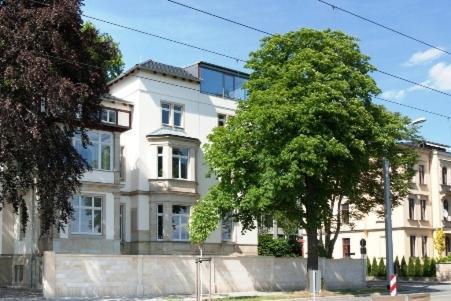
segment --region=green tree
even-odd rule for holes
[[[431,270],[430,272],[431,265],[430,267],[430,261],[429,257],[425,257],[423,260],[423,275],[421,276],[428,277],[432,276],[430,274]]]
[[[37,193],[37,209],[41,220],[40,224],[44,232],[55,226],[60,229],[68,222],[73,210],[69,200],[71,196],[79,190],[81,177],[89,167],[84,159],[77,153],[72,144],[72,138],[75,133],[81,134],[84,146],[90,142],[86,134],[86,129],[97,125],[100,109],[101,96],[108,92],[108,63],[118,54],[109,41],[98,41],[98,32],[91,28],[82,31],[83,22],[80,9],[82,1],[74,0],[42,1],[43,4],[28,0],[1,0],[0,5],[0,202],[0,207],[17,213],[20,207],[24,229],[28,221],[27,206],[25,196],[31,189]]]
[[[411,277],[415,277],[415,266],[414,257],[409,257],[407,269],[407,276]]]
[[[380,258],[378,266],[378,272],[377,276],[382,277],[386,276],[386,267],[383,259],[381,258]]]
[[[403,256],[401,261],[400,270],[400,276],[404,277],[408,276],[408,270],[406,261],[404,256]]]
[[[370,98],[380,92],[369,73],[375,69],[369,62],[369,58],[360,52],[356,40],[340,32],[303,29],[290,33],[264,38],[259,49],[251,54],[246,67],[254,70],[246,86],[249,92],[248,101],[240,102],[235,117],[230,118],[226,126],[216,128],[209,137],[209,143],[204,146],[205,158],[211,173],[220,180],[207,193],[219,196],[213,200],[221,214],[232,211],[245,230],[256,228],[255,221],[267,214],[285,216],[288,220],[299,220],[299,226],[306,230],[308,243],[308,269],[318,269],[318,230],[323,224],[323,217],[330,212],[330,200],[338,196],[345,196],[351,200],[362,199],[364,194],[370,194],[377,190],[375,181],[365,181],[369,187],[360,186],[362,175],[370,176],[375,170],[374,166],[381,166],[382,156],[404,158],[409,149],[398,145],[399,140],[410,139],[412,132],[408,127],[409,119],[387,111],[384,107],[373,104]],[[194,213],[192,217],[201,226],[200,218]],[[411,164],[403,164],[404,170],[411,170]],[[190,232],[197,232],[197,228],[191,226]],[[358,203],[362,206],[366,206],[363,201]]]
[[[415,260],[415,264],[414,273],[415,277],[421,277],[423,274],[423,269],[420,258],[418,256]]]
[[[110,34],[104,33],[99,33],[92,22],[85,22],[81,29],[83,33],[95,33],[94,40],[96,44],[101,45],[107,45],[110,47],[112,54],[110,59],[102,61],[103,62],[102,67],[107,70],[107,80],[112,80],[118,76],[122,73],[125,65],[123,61],[123,57],[121,52],[119,48],[119,44],[113,40]],[[88,49],[91,51],[92,55],[96,55],[95,49],[96,45],[92,49]]]
[[[372,276],[371,262],[370,261],[369,256],[368,258],[367,256],[366,261],[367,275],[370,276]]]
[[[433,241],[434,247],[437,252],[439,258],[441,258],[443,256],[445,249],[445,234],[443,230],[444,229],[439,229],[434,232],[434,233]]]
[[[376,276],[374,277],[378,276],[378,271],[379,269],[376,258],[374,256],[373,258],[371,268],[371,276]]]
[[[396,275],[400,275],[400,265],[399,260],[397,255],[395,259],[393,266],[394,264],[394,272]]]

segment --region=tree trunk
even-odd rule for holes
[[[317,231],[316,227],[308,226],[306,230],[307,234],[308,251],[307,270],[318,270],[318,244]]]

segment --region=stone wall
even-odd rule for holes
[[[177,294],[182,295],[191,295],[195,293],[195,282],[196,268],[194,256],[121,255],[91,255],[57,254],[50,252],[46,252],[44,258],[44,266],[43,285],[44,295],[49,298],[60,297],[75,297],[88,296],[92,297],[109,296],[161,296]],[[202,268],[203,288],[206,294],[211,289],[213,293],[260,291],[301,290],[305,288],[306,278],[306,259],[300,258],[279,258],[259,256],[243,256],[237,257],[220,256],[212,258],[211,263],[205,261]],[[360,288],[365,286],[365,262],[361,260],[344,259],[334,260],[320,259],[320,268],[327,288]]]
[[[451,263],[442,263],[436,265],[436,276],[439,281],[450,281],[451,279]]]

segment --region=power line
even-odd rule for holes
[[[440,51],[449,55],[451,55],[451,52],[449,52],[443,49],[432,44],[419,39],[412,36],[399,31],[395,29],[382,24],[373,20],[367,18],[356,13],[347,10],[330,3],[323,0],[317,0],[320,2],[331,7],[331,8],[335,10],[336,9],[348,14],[365,21],[390,31],[407,38],[422,44]]]
[[[234,20],[217,15],[204,10],[199,9],[173,0],[167,0],[167,1],[180,6],[205,14],[209,15],[213,17],[218,18],[231,23],[259,32],[268,35],[275,35],[273,34],[268,32],[249,25],[244,24]]]
[[[195,11],[212,16],[231,23],[253,30],[264,33],[271,36],[275,35],[275,34],[267,32],[245,24],[223,17],[213,13],[190,6],[171,0],[166,0],[172,3],[182,6]],[[417,86],[448,96],[451,96],[451,93],[446,92],[414,81],[386,71],[376,68],[375,71],[380,73],[397,79]],[[332,6],[334,5],[328,3],[321,0],[317,0]],[[340,58],[339,54],[333,53],[333,55]],[[430,46],[441,50],[440,48],[427,44]]]
[[[416,107],[404,104],[390,100],[378,96],[374,96],[372,97],[382,101],[394,104],[408,108],[426,113],[440,117],[444,118],[448,120],[451,120],[451,116],[446,115],[439,113],[431,111]]]

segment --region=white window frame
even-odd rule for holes
[[[101,115],[101,121],[102,123],[113,124],[117,124],[117,111],[112,109],[104,108],[102,108]],[[113,121],[111,121],[111,117],[110,113],[113,113],[115,117],[114,116],[115,120]],[[106,115],[107,119],[105,119],[107,120],[103,119],[103,112],[106,112],[107,116]]]
[[[166,102],[168,101],[162,101],[161,104],[161,112],[160,116],[162,125],[167,127],[171,127],[183,129],[184,127],[184,114],[185,108],[184,110],[184,105],[176,103]],[[163,120],[163,111],[164,111],[168,112],[169,118],[168,123],[164,123]],[[175,119],[175,115],[176,113],[180,113],[180,125],[175,125],[174,123]],[[181,109],[177,110],[174,108],[178,107]],[[165,105],[169,107],[170,108],[164,108]]]
[[[113,169],[114,163],[113,157],[114,151],[114,137],[113,133],[104,131],[93,130],[89,130],[87,133],[89,136],[89,133],[97,133],[98,135],[98,140],[96,141],[91,141],[89,142],[94,142],[98,144],[98,156],[97,161],[98,166],[91,166],[93,170],[110,171],[114,170]],[[105,145],[110,146],[110,168],[108,169],[104,169],[103,170],[101,161],[102,157],[102,146]],[[109,145],[108,143],[101,142],[102,138],[101,140],[102,135],[109,135],[110,137],[110,141]],[[78,135],[73,137],[73,146],[75,147],[77,141],[81,143],[81,137],[82,136]],[[89,145],[88,147],[92,146],[93,145]]]
[[[171,159],[172,165],[174,162],[174,157],[177,158],[178,158],[178,171],[179,177],[175,177],[173,173],[174,166],[173,168],[172,166],[171,174],[172,172],[172,177],[173,179],[184,180],[188,180],[189,178],[189,169],[190,159],[189,161],[190,153],[190,149],[185,147],[175,147],[173,148],[172,149],[172,154]],[[181,162],[183,158],[184,160],[186,157],[187,162],[186,167],[186,178],[183,178],[181,177],[182,173],[182,166]],[[176,149],[181,150],[185,150],[187,151],[187,155],[180,155],[178,154],[174,155],[174,150]]]
[[[78,231],[73,231],[73,225],[72,223],[74,222],[72,219],[70,229],[71,229],[71,234],[79,235],[83,235],[102,236],[103,234],[103,206],[104,202],[103,201],[103,197],[99,195],[76,195],[72,198],[77,198],[78,202],[78,205],[73,207],[80,209],[78,210],[79,216],[77,217],[78,227]],[[82,232],[81,229],[80,217],[82,210],[87,210],[91,210],[92,214],[91,213],[92,225],[92,231],[90,232]],[[100,211],[101,216],[100,229],[100,233],[96,232],[94,232],[94,217],[95,219],[94,211]],[[90,206],[82,206],[81,203],[81,198],[83,197],[92,198],[92,205]],[[95,198],[100,198],[101,203],[101,207],[96,207],[95,204]]]
[[[225,114],[221,113],[217,113],[217,126],[225,126],[226,122],[227,122],[228,116]],[[219,125],[220,121],[224,122],[223,123],[223,125]],[[222,117],[224,118],[221,118]]]
[[[174,229],[172,229],[171,240],[174,241],[189,241],[189,230],[188,230],[190,214],[190,206],[184,205],[179,205],[174,204],[172,207],[171,214],[172,212],[171,224],[174,225],[173,221],[174,217],[178,219],[179,231],[177,238],[174,238],[174,233],[177,231]],[[185,226],[187,233],[187,238],[182,240],[181,236],[182,232],[181,224],[182,226],[181,219],[185,216],[187,217],[186,228]],[[181,213],[183,214],[173,212],[173,207],[175,206],[186,207],[187,209],[187,213]]]

